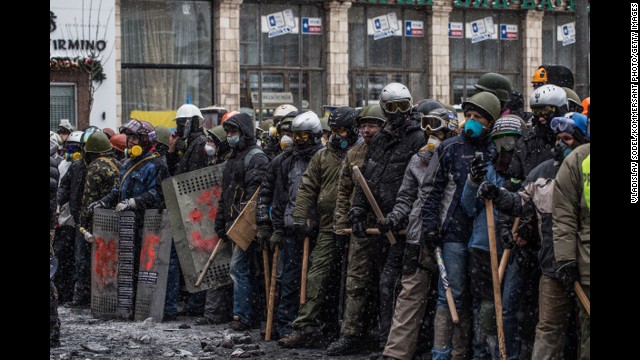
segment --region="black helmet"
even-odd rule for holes
[[[443,104],[436,100],[432,99],[423,99],[418,102],[415,107],[415,111],[421,114],[421,116],[425,116],[429,114],[433,110],[446,107]]]
[[[358,127],[357,125],[358,111],[351,107],[347,106],[342,106],[333,110],[329,116],[328,121],[328,125],[331,130],[346,129],[347,133],[346,138],[349,144],[353,144],[357,140],[359,133]],[[342,139],[335,136],[332,137],[337,141]],[[337,143],[335,145],[341,146]],[[344,145],[342,148],[346,148]]]
[[[512,91],[512,85],[509,79],[503,75],[496,73],[489,72],[484,74],[480,77],[475,85],[475,88],[482,91],[487,91],[497,96],[502,106],[510,100],[510,95]]]

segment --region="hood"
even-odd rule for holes
[[[234,124],[240,129],[247,144],[254,143],[256,141],[254,128],[253,121],[249,115],[244,113],[239,114],[235,115],[226,120],[229,124]]]

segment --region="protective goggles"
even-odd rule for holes
[[[310,133],[305,131],[295,131],[294,130],[293,135],[294,140],[303,140],[305,143],[310,137]]]
[[[546,107],[538,108],[532,108],[532,113],[533,113],[535,117],[539,118],[540,117],[547,117],[551,116],[556,113],[557,109],[555,107],[551,106],[544,106]]]
[[[507,152],[513,150],[515,147],[517,140],[515,136],[506,135],[504,136],[500,136],[492,138],[492,142],[495,144],[497,152]]]
[[[452,130],[456,129],[455,125],[438,117],[431,115],[426,115],[421,118],[421,126],[423,130],[427,131],[435,131],[447,129]]]
[[[402,113],[407,112],[411,109],[412,105],[411,101],[404,99],[405,100],[390,101],[384,102],[382,105],[383,110],[388,113],[396,113],[397,111],[404,112]]]
[[[573,134],[576,127],[575,121],[569,118],[561,117],[556,117],[552,119],[550,126],[554,132],[565,132]]]
[[[347,136],[349,131],[345,128],[343,127],[339,127],[341,128],[331,128],[331,131],[330,131],[332,135],[337,135],[343,137]]]

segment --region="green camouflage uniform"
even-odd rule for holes
[[[86,180],[82,200],[82,204],[80,212],[80,225],[91,232],[93,231],[92,227],[93,223],[93,215],[88,208],[89,204],[98,201],[111,192],[119,180],[120,172],[120,164],[112,157],[101,156],[95,160],[88,166]]]

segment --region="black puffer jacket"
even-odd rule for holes
[[[265,174],[265,178],[261,185],[256,212],[256,223],[259,225],[271,225],[273,229],[281,229],[284,225],[284,210],[287,202],[286,189],[286,182],[282,177],[282,164],[288,157],[292,155],[292,152],[285,152],[276,156],[269,164]]]
[[[424,133],[418,123],[414,120],[410,120],[392,132],[382,129],[372,139],[361,171],[384,216],[391,212],[397,200],[397,195],[402,183],[406,168],[412,156],[417,153],[426,143]],[[367,209],[371,208],[365,194],[360,186],[356,184],[353,206]]]
[[[532,169],[544,161],[549,159],[553,156],[551,152],[555,142],[555,136],[549,132],[542,129],[541,125],[537,125],[529,129],[524,129],[522,137],[518,139],[511,162],[507,171],[507,176],[521,181],[525,179]]]
[[[259,148],[257,145],[251,117],[243,113],[232,117],[226,120],[229,124],[235,124],[240,130],[242,137],[236,148],[232,149],[231,154],[227,161],[223,172],[222,193],[218,202],[218,212],[215,221],[215,232],[222,235],[227,231],[264,179],[267,165],[269,161],[267,156],[261,150],[253,155],[246,169],[244,165],[245,157],[252,149]]]
[[[171,176],[177,175],[200,169],[207,166],[209,159],[205,152],[206,137],[201,127],[190,133],[187,139],[187,148],[182,156],[179,156],[178,151],[171,153],[167,153],[166,158],[168,168]]]
[[[58,165],[56,159],[52,156],[50,156],[50,229],[53,229],[55,221],[55,214],[57,205],[56,202],[57,188],[58,190],[59,173],[57,165]]]
[[[81,159],[73,162],[61,180],[57,193],[57,204],[61,206],[69,201],[70,213],[73,217],[75,223],[79,224],[79,216],[85,181],[87,171],[87,167],[84,161]]]

